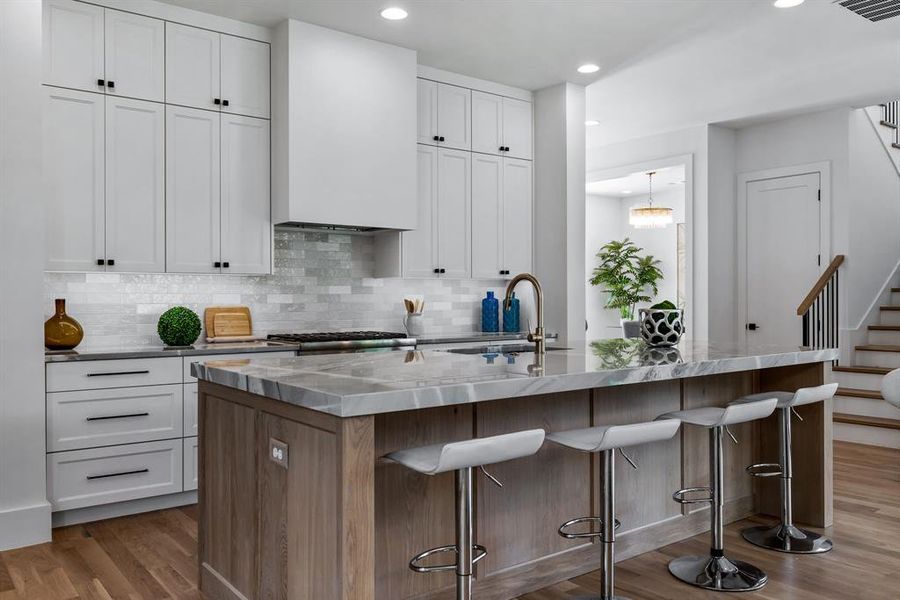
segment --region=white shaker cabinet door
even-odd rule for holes
[[[45,224],[47,269],[53,271],[103,271],[105,259],[104,231],[104,95],[50,87],[43,87],[43,158],[46,196]]]
[[[417,141],[421,143],[434,145],[437,144],[437,124],[438,96],[437,92],[438,86],[437,82],[421,79],[417,79]]]
[[[144,272],[163,272],[165,268],[165,106],[152,102],[108,96],[106,102],[106,258],[108,271]]]
[[[471,150],[471,90],[464,88],[446,84],[437,84],[437,107],[438,111],[437,124],[437,135],[442,139],[437,143],[442,147],[466,150]]]
[[[221,118],[221,161],[222,169],[221,208],[221,229],[222,265],[224,273],[263,274],[271,272],[272,228],[269,183],[269,139],[270,133],[268,120],[223,114]]]
[[[471,153],[459,150],[439,149],[438,154],[437,230],[438,247],[437,254],[441,277],[456,278],[468,278],[471,272],[471,222],[470,218],[471,182]]]
[[[64,87],[102,92],[105,86],[100,85],[99,80],[105,80],[104,67],[104,8],[71,0],[45,0],[43,4],[43,67],[44,83]]]
[[[532,104],[525,101],[503,97],[503,122],[502,126],[503,136],[503,145],[510,149],[503,154],[511,157],[531,160],[533,155],[532,128]]]
[[[435,277],[437,243],[436,232],[436,209],[438,173],[438,148],[420,144],[417,147],[417,185],[418,221],[416,229],[402,232],[402,266],[403,276],[409,278]]]
[[[161,20],[106,8],[105,15],[105,71],[107,83],[107,93],[123,96],[162,102],[165,96],[165,22]]]
[[[533,222],[532,193],[532,161],[507,158],[503,158],[503,196],[502,219],[503,258],[502,269],[509,271],[512,276],[522,272],[530,272],[532,268]]]
[[[222,112],[265,118],[269,118],[270,108],[270,46],[266,43],[224,34],[220,35],[221,60],[221,86]]]
[[[502,121],[503,97],[478,91],[472,91],[472,151],[497,155],[501,153],[499,148],[503,145],[502,132]]]
[[[197,273],[220,272],[220,115],[214,112],[173,106],[166,106],[166,263],[168,272]]]
[[[503,159],[497,155],[472,154],[472,278],[502,278],[502,233]]]
[[[216,110],[221,107],[220,82],[220,34],[207,30],[166,22],[166,103]]]

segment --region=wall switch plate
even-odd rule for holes
[[[283,468],[287,469],[289,461],[289,449],[288,444],[275,438],[270,438],[269,443],[269,459]]]

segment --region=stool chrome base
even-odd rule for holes
[[[669,570],[672,575],[686,583],[706,589],[726,592],[753,591],[761,588],[767,583],[767,575],[760,569],[743,561],[731,560],[725,557],[697,556],[689,556],[676,559],[669,563]]]
[[[813,554],[825,553],[833,549],[833,544],[831,540],[820,534],[793,526],[780,523],[774,527],[766,526],[759,526],[748,528],[742,531],[742,535],[745,540],[757,546],[786,553]]]

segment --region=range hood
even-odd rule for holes
[[[417,58],[413,51],[290,19],[277,26],[273,42],[272,157],[273,221],[276,225],[361,232],[414,229],[417,224],[416,180]]]

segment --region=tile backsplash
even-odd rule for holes
[[[67,299],[67,312],[81,323],[86,333],[80,348],[160,345],[155,326],[160,314],[174,305],[185,305],[202,316],[204,308],[211,305],[245,304],[251,308],[256,336],[273,332],[369,329],[404,331],[402,298],[406,295],[422,295],[425,299],[425,334],[472,332],[480,329],[480,300],[488,288],[500,292],[506,283],[498,280],[425,280],[373,278],[374,260],[374,239],[367,236],[333,233],[276,230],[274,238],[274,274],[255,276],[119,273],[45,273],[45,312],[48,317],[53,313],[53,298]]]

